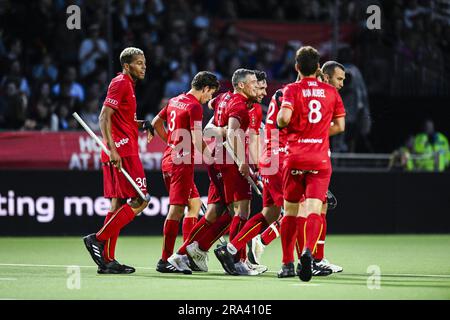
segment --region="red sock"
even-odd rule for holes
[[[321,214],[322,222],[322,231],[318,242],[317,243],[316,251],[314,255],[314,258],[318,260],[322,260],[324,257],[324,248],[326,235],[327,229],[326,216],[325,214]]]
[[[230,228],[229,240],[232,241],[237,235],[243,227],[245,224],[247,220],[242,218],[239,216],[234,216],[231,223]],[[235,261],[237,262],[240,260],[245,260],[246,258],[246,245],[239,250],[238,251],[235,257]]]
[[[264,245],[268,245],[269,244],[274,240],[280,236],[280,223],[278,220],[273,223],[267,228],[265,230],[261,235],[261,240]]]
[[[294,248],[296,237],[297,224],[296,223],[296,216],[284,216],[281,221],[281,240],[283,257],[282,260],[283,264],[294,262]]]
[[[103,256],[107,261],[111,261],[115,260],[115,249],[119,233],[115,234],[111,238],[106,241],[103,252]],[[105,216],[104,225],[105,225],[113,215],[113,212],[108,212],[106,218]]]
[[[211,225],[211,223],[203,216],[194,226],[191,230],[191,231],[187,238],[177,252],[177,253],[182,254],[182,255],[187,254],[186,247],[194,241],[196,241],[208,230]]]
[[[174,248],[177,235],[178,235],[179,225],[179,221],[175,220],[166,220],[164,224],[163,232],[164,238],[163,237],[162,259],[163,261],[167,261],[167,260],[173,253]]]
[[[228,212],[225,212],[221,215],[217,219],[202,236],[198,241],[199,248],[204,251],[208,251],[213,244],[229,229],[232,218]]]
[[[114,214],[96,235],[97,239],[101,241],[105,241],[109,239],[114,235],[118,235],[121,229],[129,223],[136,217],[130,205],[125,204],[117,210]]]
[[[301,255],[303,251],[304,245],[304,237],[305,231],[304,233],[305,224],[307,219],[304,217],[299,216],[296,218],[297,226],[296,246],[297,255],[300,260]]]
[[[312,254],[315,250],[316,244],[319,239],[322,229],[322,218],[320,214],[312,213],[308,215],[305,226],[305,248],[308,248],[311,252]]]
[[[247,222],[239,233],[235,237],[230,243],[238,250],[246,246],[247,242],[257,235],[268,226],[267,222],[265,218],[262,213],[258,213],[249,220]]]
[[[197,217],[184,217],[182,227],[183,241],[186,241],[188,238],[192,229],[193,229],[197,222]]]

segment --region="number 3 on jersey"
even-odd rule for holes
[[[169,131],[173,131],[175,127],[175,123],[176,113],[173,109],[170,113],[170,120],[168,126]]]
[[[316,100],[311,100],[308,105],[309,110],[310,110],[308,114],[308,121],[313,124],[320,122],[321,118],[322,120],[322,115],[320,111],[321,107],[321,105],[320,101]]]

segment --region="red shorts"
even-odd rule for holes
[[[166,188],[169,194],[169,205],[188,205],[188,200],[194,198],[200,197],[199,193],[194,181],[194,167],[191,165],[176,165],[172,164],[171,171],[163,171],[163,177]]]
[[[285,166],[283,172],[283,197],[287,202],[297,203],[308,198],[320,199],[322,201],[326,200],[326,195],[329,185],[332,171],[331,167],[323,170],[318,170],[314,173],[309,172],[301,173],[295,168]]]
[[[224,195],[223,186],[222,175],[217,165],[213,164],[208,166],[208,174],[210,181],[210,183],[208,193],[208,204],[222,203],[225,204],[225,199]]]
[[[108,162],[104,162],[102,167],[103,169],[104,193],[104,198],[117,198],[126,199],[140,196],[128,180],[125,177],[123,173],[118,171],[114,166]],[[122,157],[122,166],[136,183],[145,195],[147,192],[147,187],[145,173],[140,159],[138,155],[132,156]]]
[[[267,207],[274,206],[283,207],[283,179],[282,172],[279,171],[276,175],[263,175],[262,178],[264,186],[263,191],[263,207]]]
[[[225,202],[227,205],[233,202],[244,200],[251,200],[252,196],[252,192],[251,187],[247,180],[243,177],[239,171],[237,166],[235,164],[231,165],[221,165],[220,170],[222,174],[223,185],[225,200]]]

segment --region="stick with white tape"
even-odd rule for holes
[[[100,139],[90,128],[76,112],[72,114],[74,117],[86,131],[97,143],[108,156],[110,156],[110,152],[104,144]],[[131,184],[133,187],[138,193],[140,197],[144,200],[148,202],[150,199],[150,195],[148,194],[145,195],[128,173],[123,167],[121,170],[125,177]]]

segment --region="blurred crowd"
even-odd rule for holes
[[[77,124],[71,117],[71,112],[78,111],[94,129],[98,129],[97,117],[113,73],[120,71],[118,57],[122,49],[128,46],[135,46],[144,50],[147,60],[148,74],[142,85],[137,86],[139,118],[150,117],[156,114],[164,100],[188,89],[192,77],[198,70],[214,71],[222,79],[229,79],[236,68],[243,67],[263,69],[268,73],[269,80],[292,81],[295,76],[292,58],[297,47],[286,45],[281,56],[273,55],[273,49],[262,41],[242,46],[237,39],[237,32],[233,22],[237,19],[268,19],[278,21],[331,23],[336,11],[335,2],[323,0],[233,0],[227,1],[195,0],[80,0],[76,1],[54,0],[20,1],[0,0],[0,130],[69,130],[77,128]],[[339,0],[339,21],[354,23],[359,26],[354,42],[339,49],[338,61],[352,64],[364,78],[367,84],[366,100],[369,93],[400,93],[406,88],[420,95],[419,84],[425,94],[445,94],[446,80],[441,78],[449,68],[450,25],[448,19],[436,16],[437,8],[447,0],[397,0],[375,1]],[[379,4],[382,9],[382,29],[371,33],[365,27],[366,9],[369,4]],[[66,26],[66,7],[71,4],[79,5],[82,12],[80,30],[69,30]],[[220,29],[214,22],[217,18],[227,21]]]

